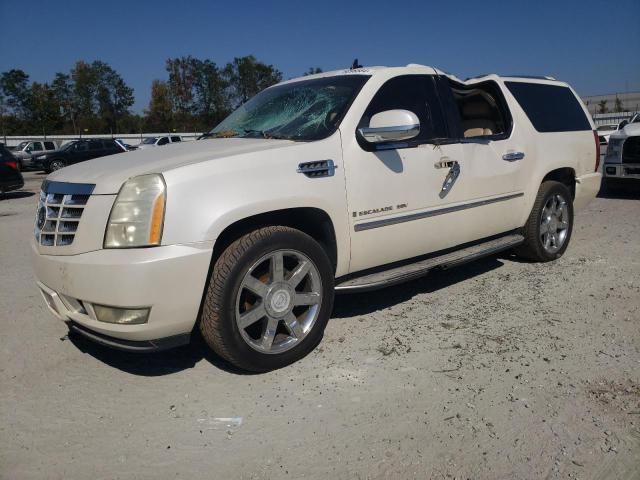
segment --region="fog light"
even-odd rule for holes
[[[126,309],[114,307],[110,307],[101,305],[92,305],[97,318],[101,322],[117,324],[142,324],[147,323],[150,310],[149,308],[137,309]]]

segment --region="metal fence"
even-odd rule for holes
[[[0,140],[7,146],[15,146],[24,141],[42,141],[44,140],[53,141],[59,146],[76,139],[81,138],[87,139],[98,138],[110,138],[121,139],[124,143],[132,145],[137,145],[141,143],[144,138],[149,138],[165,136],[180,136],[183,141],[187,141],[194,140],[203,134],[199,132],[166,132],[164,133],[126,134],[112,135],[108,134],[84,135],[77,136],[71,135],[62,135],[40,136],[36,135],[14,136],[8,136],[0,137]]]

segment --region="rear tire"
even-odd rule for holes
[[[548,262],[561,257],[567,249],[572,234],[574,213],[571,193],[565,184],[555,181],[544,181],[540,187],[531,212],[526,224],[522,231],[526,241],[515,250],[516,254],[526,259],[538,262]]]
[[[47,171],[47,173],[51,173],[51,172],[59,170],[65,167],[66,166],[66,162],[62,160],[57,159],[50,161]]]
[[[235,366],[248,371],[263,372],[281,368],[306,356],[320,341],[332,310],[334,295],[334,276],[330,260],[321,246],[311,237],[296,229],[280,226],[272,226],[259,229],[241,237],[227,247],[214,264],[204,302],[199,327],[205,342],[215,353]]]

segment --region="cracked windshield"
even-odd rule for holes
[[[300,140],[316,140],[324,138],[334,132],[352,101],[369,77],[364,75],[347,75],[308,80],[273,87],[263,91],[235,111],[206,136],[214,138],[241,137]]]

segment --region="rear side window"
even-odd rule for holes
[[[556,85],[536,84],[517,82],[505,82],[507,87],[514,96],[527,115],[537,132],[562,132],[592,130],[590,124],[578,100],[569,88]]]
[[[182,139],[178,136],[173,136],[172,135],[171,140],[173,143],[178,142],[182,141],[180,140]]]
[[[46,150],[54,150],[55,148],[55,146],[53,142],[49,142],[45,141],[44,144]]]

